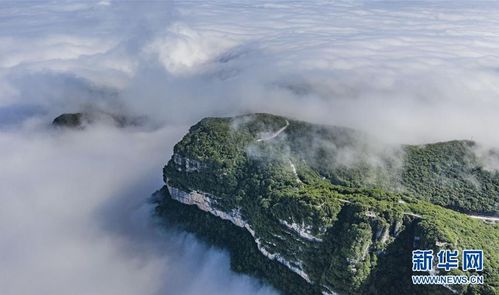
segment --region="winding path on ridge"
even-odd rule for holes
[[[499,223],[499,217],[486,216],[480,215],[466,215],[469,217],[474,219],[478,219],[489,222],[495,223]]]
[[[289,121],[287,119],[286,121],[286,125],[274,133],[267,137],[263,137],[256,140],[258,142],[271,140],[275,138],[285,130],[289,125]]]
[[[257,139],[256,141],[259,142],[271,140],[275,138],[281,134],[289,126],[289,122],[290,121],[286,120],[286,125],[280,129],[268,136]],[[499,217],[488,216],[478,215],[471,215],[467,214],[467,216],[474,219],[478,219],[486,222],[497,223],[499,223]],[[291,166],[296,176],[296,169],[291,161],[290,162]],[[349,202],[350,201],[342,200],[341,201]],[[408,214],[413,214],[411,213],[405,213]],[[420,217],[422,216],[417,216]]]

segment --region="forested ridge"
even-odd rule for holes
[[[413,247],[433,249],[483,249],[485,254],[485,270],[486,284],[482,286],[456,286],[455,291],[465,294],[496,294],[499,287],[499,225],[488,224],[443,207],[453,208],[461,211],[497,213],[497,173],[483,168],[473,152],[473,143],[461,141],[415,146],[371,148],[369,136],[348,128],[321,126],[266,114],[255,114],[231,118],[207,118],[192,127],[189,132],[175,147],[172,159],[164,169],[165,180],[169,186],[188,192],[195,191],[208,193],[213,199],[211,203],[214,208],[226,212],[238,212],[249,225],[265,251],[276,254],[307,275],[312,287],[307,292],[315,295],[329,289],[345,293],[397,294],[402,288],[409,294],[446,294],[451,291],[440,286],[427,287],[413,286],[409,281],[411,273],[410,254]],[[253,274],[270,282],[288,294],[303,294],[303,282],[296,283],[296,274],[284,269],[274,260],[267,263],[246,231],[204,212],[171,200],[167,188],[160,192],[158,212],[171,222],[198,234],[210,242],[229,249],[233,258],[232,265],[235,270]],[[288,127],[272,140],[263,140],[284,127]],[[290,228],[290,224],[305,232],[300,234]],[[245,235],[239,241],[230,235]],[[282,275],[276,276],[274,270],[279,268]],[[225,232],[229,237],[218,237]],[[214,224],[208,230],[205,224]]]

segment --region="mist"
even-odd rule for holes
[[[494,2],[452,1],[276,1],[172,1],[130,2],[106,1],[0,2],[0,228],[0,294],[13,294],[278,294],[275,290],[253,278],[231,272],[228,255],[221,250],[212,248],[186,233],[158,226],[153,217],[149,196],[162,186],[162,168],[170,158],[174,146],[194,123],[207,116],[227,116],[253,112],[268,112],[317,123],[352,127],[390,143],[423,143],[456,139],[470,139],[479,142],[482,154],[487,155],[487,147],[499,147],[496,128],[499,124],[499,6]],[[145,118],[144,125],[121,128],[97,123],[79,131],[52,129],[49,122],[62,113],[84,111],[89,109]]]

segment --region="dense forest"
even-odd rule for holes
[[[414,286],[409,282],[411,273],[410,254],[413,248],[434,249],[483,249],[485,254],[485,286],[455,286],[454,291],[466,294],[496,294],[499,287],[499,225],[488,224],[444,207],[466,212],[481,212],[497,214],[499,175],[484,168],[473,151],[474,143],[461,141],[418,146],[373,146],[373,140],[360,132],[346,128],[315,125],[266,114],[255,114],[231,118],[207,118],[192,127],[189,132],[175,147],[172,159],[164,169],[164,178],[167,185],[188,193],[194,191],[205,193],[213,210],[238,213],[253,233],[195,208],[171,200],[167,187],[158,192],[158,213],[170,223],[196,233],[211,243],[230,249],[233,270],[252,274],[268,281],[287,294],[318,294],[331,290],[347,293],[397,294],[406,289],[408,294],[447,294],[451,290],[438,286],[428,287]],[[452,270],[457,275],[461,270]]]

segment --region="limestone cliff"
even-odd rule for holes
[[[427,202],[407,190],[394,189],[392,173],[389,181],[372,182],[360,187],[337,182],[341,173],[325,173],[333,164],[340,165],[338,161],[330,163],[324,158],[322,167],[316,157],[331,155],[331,151],[349,148],[354,151],[365,148],[362,134],[350,129],[318,126],[267,114],[257,114],[232,118],[208,118],[193,126],[185,137],[175,146],[173,158],[164,168],[165,188],[158,193],[158,213],[171,223],[181,226],[230,251],[233,269],[249,273],[268,281],[288,294],[397,294],[403,289],[405,294],[446,294],[450,292],[477,292],[494,294],[498,285],[497,258],[496,254],[499,243],[498,226],[471,219],[464,215]],[[411,282],[411,250],[419,248],[437,250],[441,248],[482,248],[486,254],[486,286],[459,286],[454,288],[413,286]],[[388,180],[382,174],[378,180]],[[366,169],[380,169],[366,166]]]

